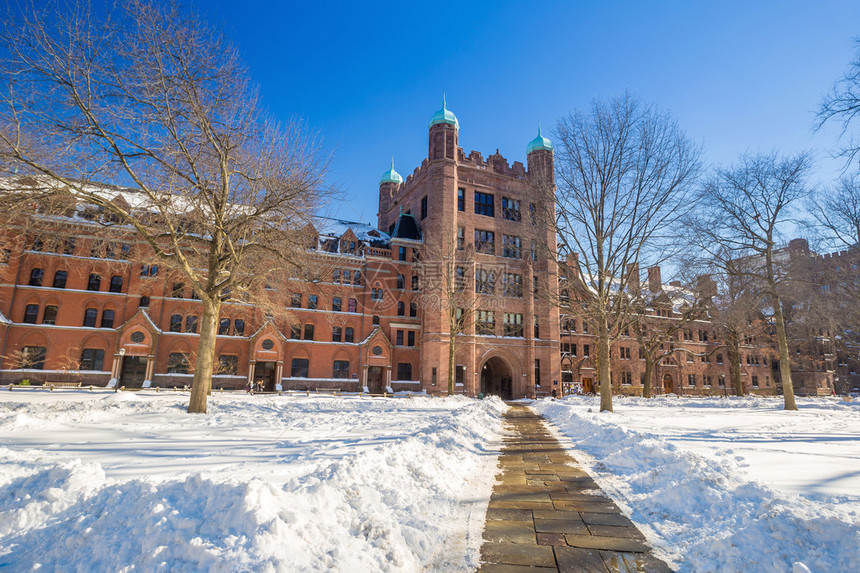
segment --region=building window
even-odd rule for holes
[[[398,301],[397,306],[397,316],[401,316],[399,317],[405,316],[405,303],[402,301]]]
[[[349,299],[348,300],[348,312],[354,313],[357,312],[357,301],[355,298],[351,298]]]
[[[479,294],[494,294],[495,290],[495,271],[488,271],[484,269],[476,269],[475,292]]]
[[[357,270],[354,272],[353,283],[354,285],[359,286],[361,285],[361,271]]]
[[[465,385],[464,384],[466,367],[463,365],[457,365],[455,368],[455,384],[461,386]]]
[[[503,278],[503,292],[504,296],[510,297],[523,298],[523,281],[521,275],[512,273],[506,273]]]
[[[397,274],[396,279],[396,288],[399,289],[403,289],[404,287],[405,280],[405,276],[402,274]]]
[[[721,365],[722,363],[723,365],[723,359],[722,354],[717,354],[716,357],[716,363]]]
[[[380,288],[375,287],[371,289],[371,299],[374,300],[381,301],[383,298],[383,290]]]
[[[100,328],[113,328],[114,324],[115,312],[116,311],[108,309],[103,311],[102,316],[101,324]]]
[[[175,282],[177,283],[173,283],[171,294],[171,298],[184,298],[184,284],[180,282]]]
[[[419,289],[419,277],[416,275],[412,275],[411,280],[411,290],[414,291],[418,291]]]
[[[198,317],[193,315],[186,317],[185,322],[186,323],[185,330],[186,333],[196,333],[197,329]]]
[[[169,332],[181,332],[182,320],[182,316],[178,314],[174,314],[170,316]]]
[[[474,195],[475,204],[474,209],[475,214],[494,217],[494,195],[485,193],[478,192],[476,191]]]
[[[301,308],[301,305],[302,297],[301,293],[292,293],[291,298],[291,307],[296,308]]]
[[[43,285],[42,284],[44,273],[43,269],[39,268],[33,268],[31,271],[30,278],[28,284],[30,286],[34,286],[38,287]]]
[[[83,324],[84,327],[95,327],[96,325],[98,310],[93,308],[85,309],[85,314]]]
[[[406,261],[406,247],[400,246],[398,252],[398,257],[400,261]]]
[[[759,387],[759,380],[757,375],[753,375],[751,378],[752,382],[752,387],[757,388]]]
[[[110,281],[109,292],[116,293],[121,293],[122,291],[123,278],[120,276],[112,276]]]
[[[418,307],[418,303],[413,301],[414,302],[410,302],[410,307],[409,316],[416,319],[417,315]]]
[[[39,305],[34,304],[30,304],[25,307],[25,311],[23,319],[23,323],[36,324],[37,322],[39,311]]]
[[[351,327],[346,327],[344,330],[344,342],[348,343],[352,343],[354,340],[354,329]]]
[[[318,296],[316,295],[309,295],[308,298],[308,309],[317,309],[318,303]]]
[[[464,250],[465,236],[465,227],[458,226],[457,231],[457,250]]]
[[[290,339],[301,339],[301,331],[302,329],[300,324],[292,324],[290,328]]]
[[[230,327],[230,318],[224,318],[219,320],[218,335],[228,335]]]
[[[487,254],[494,255],[494,232],[491,231],[475,229],[474,234],[475,246],[476,252]]]
[[[88,281],[87,290],[92,291],[100,291],[101,276],[97,274],[90,274]]]
[[[407,334],[407,346],[414,347],[415,345],[415,332],[413,331],[408,331]]]
[[[506,197],[502,197],[503,218],[507,220],[519,222],[521,219],[520,204],[519,200],[514,200]]]
[[[296,378],[308,378],[308,365],[309,363],[308,359],[294,358],[291,365],[291,377]]]
[[[534,336],[535,340],[540,338],[540,334],[538,317],[534,316]]]
[[[218,358],[217,374],[228,375],[236,375],[238,368],[238,356],[234,355],[227,355],[221,354]]]
[[[46,356],[46,347],[38,346],[24,346],[21,351],[18,369],[26,369],[43,370]]]
[[[521,313],[504,313],[504,336],[517,337],[523,337],[523,322]]]
[[[530,203],[529,206],[530,223],[534,226],[537,224],[537,213],[536,206],[534,203]]]
[[[153,264],[151,265],[142,265],[141,270],[141,277],[156,277],[158,273],[158,264]]]
[[[521,239],[519,236],[503,235],[503,251],[502,256],[505,257],[517,259],[521,259]]]
[[[412,381],[412,363],[398,363],[397,372],[397,379],[404,381]]]
[[[332,278],[332,282],[336,284],[340,284],[341,280],[341,273],[340,269],[334,269],[333,272]]]
[[[696,375],[694,374],[688,374],[688,386],[695,386],[696,384]]]
[[[342,327],[338,326],[334,326],[333,328],[332,326],[332,341],[335,342],[341,342],[342,338]]]
[[[380,323],[380,319],[378,315],[373,315],[372,318],[372,324],[375,325],[379,325]]]
[[[349,378],[349,361],[339,360],[334,360],[333,363],[333,378],[338,379],[342,379]]]
[[[621,384],[627,386],[632,385],[632,373],[626,371],[621,373]]]
[[[421,200],[421,220],[424,220],[427,216],[428,204],[428,200],[427,196],[424,196]]]
[[[68,275],[67,271],[59,270],[55,273],[53,284],[53,288],[65,288],[67,280],[67,275]]]
[[[66,237],[64,241],[63,252],[64,255],[75,255],[76,237]]]
[[[483,335],[495,335],[495,330],[494,311],[478,310],[476,314],[476,334]]]
[[[396,333],[396,345],[399,346],[403,346],[404,340],[404,331],[402,330],[397,330]]]
[[[465,189],[461,188],[458,188],[457,193],[457,199],[458,211],[465,212]]]
[[[245,327],[245,321],[242,319],[234,319],[234,335],[239,336],[243,336]]]
[[[628,347],[621,347],[619,348],[620,354],[620,359],[623,360],[630,360],[631,358],[631,349]]]
[[[58,311],[58,307],[54,305],[49,305],[45,307],[43,315],[42,324],[47,324],[52,325],[56,323],[56,319]]]
[[[93,349],[83,349],[81,355],[79,366],[79,370],[94,371],[100,371],[103,369],[104,355],[104,349]]]
[[[590,348],[588,344],[584,344],[583,347],[583,356],[585,357],[589,357],[590,355]]]
[[[341,312],[342,308],[342,299],[339,297],[333,297],[332,302],[332,310],[335,312]]]
[[[168,358],[167,373],[178,374],[188,374],[189,368],[188,359],[185,353],[178,352],[170,353]]]
[[[456,266],[455,268],[454,287],[457,292],[461,292],[465,290],[466,286],[465,273],[465,267],[460,266]]]
[[[314,340],[314,325],[312,324],[306,324],[304,327],[304,340],[310,340],[310,341]]]

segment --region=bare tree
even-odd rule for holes
[[[860,112],[860,38],[856,42],[858,48],[857,53],[843,76],[837,80],[822,102],[817,113],[816,130],[820,128],[829,121],[836,120],[841,122],[841,137],[844,142],[838,154],[846,159],[846,167],[851,164],[860,152],[860,142],[853,136],[848,134],[851,124]]]
[[[447,241],[440,241],[437,246],[426,246],[422,248],[418,267],[424,291],[434,294],[424,299],[424,305],[434,310],[444,310],[443,332],[447,330],[448,355],[447,357],[448,395],[453,395],[455,391],[455,381],[456,355],[458,350],[468,342],[467,336],[474,321],[474,312],[477,307],[478,297],[467,287],[470,283],[466,278],[472,274],[474,247],[473,243],[465,244],[456,234]]]
[[[825,235],[825,239],[829,244],[851,248],[860,248],[860,173],[841,177],[834,188],[811,198],[810,208],[818,228]]]
[[[206,399],[211,387],[218,316],[222,303],[233,298],[253,301],[265,281],[302,263],[307,244],[299,229],[304,229],[318,202],[325,165],[299,122],[282,125],[263,110],[257,90],[237,53],[220,32],[208,26],[177,2],[161,3],[132,0],[102,17],[87,3],[50,2],[47,7],[26,6],[10,10],[1,32],[5,59],[0,67],[0,157],[3,163],[37,179],[47,188],[104,211],[105,221],[124,226],[138,235],[161,265],[184,274],[203,306],[189,412],[206,412]],[[117,193],[88,182],[106,181],[131,188],[115,201]]]
[[[699,149],[690,142],[670,116],[628,94],[610,100],[594,102],[588,112],[576,112],[560,121],[556,129],[557,211],[556,227],[559,245],[564,253],[578,253],[578,269],[563,264],[561,270],[574,297],[574,291],[595,328],[601,411],[612,410],[609,351],[611,344],[628,324],[635,309],[634,299],[627,294],[631,277],[627,270],[643,261],[660,262],[659,248],[667,248],[666,234],[687,206],[686,198],[699,170]]]
[[[703,254],[727,271],[730,277],[750,279],[753,284],[749,287],[763,295],[770,305],[776,332],[780,361],[780,377],[787,410],[796,410],[791,374],[791,366],[784,313],[783,286],[790,277],[788,253],[777,253],[782,231],[791,220],[792,211],[807,194],[806,178],[811,166],[811,158],[804,153],[786,159],[770,153],[766,155],[743,156],[736,167],[718,170],[713,178],[705,184],[699,199],[700,210],[693,219],[689,235]]]

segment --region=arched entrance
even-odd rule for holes
[[[666,373],[663,377],[663,392],[667,394],[673,392],[673,380],[670,374]]]
[[[485,362],[481,369],[481,392],[485,395],[495,395],[507,400],[512,399],[512,375],[511,370],[507,363],[502,359],[498,357],[492,357]]]

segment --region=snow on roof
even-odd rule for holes
[[[8,325],[13,323],[9,320],[9,319],[4,316],[2,312],[0,312],[0,324],[6,324]]]
[[[320,235],[338,238],[344,235],[350,228],[358,240],[370,243],[375,243],[382,242],[387,243],[390,239],[389,235],[366,223],[356,222],[321,216],[314,218],[314,224]]]

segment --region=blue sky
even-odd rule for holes
[[[343,218],[375,223],[379,178],[394,154],[397,170],[405,177],[427,154],[427,120],[440,106],[443,91],[460,122],[460,146],[488,155],[497,149],[511,161],[525,161],[525,148],[541,120],[546,135],[560,116],[588,105],[593,98],[613,96],[627,89],[673,113],[689,136],[703,146],[707,162],[726,165],[744,151],[813,151],[819,161],[814,181],[827,183],[838,174],[841,163],[828,158],[839,129],[812,133],[814,112],[825,92],[846,68],[855,51],[854,39],[860,35],[860,1],[828,1],[514,2],[273,2],[246,0],[242,2],[196,3],[210,18],[224,26],[260,82],[266,104],[280,118],[301,117],[322,139],[322,149],[333,154],[329,179],[345,197],[332,211]]]

